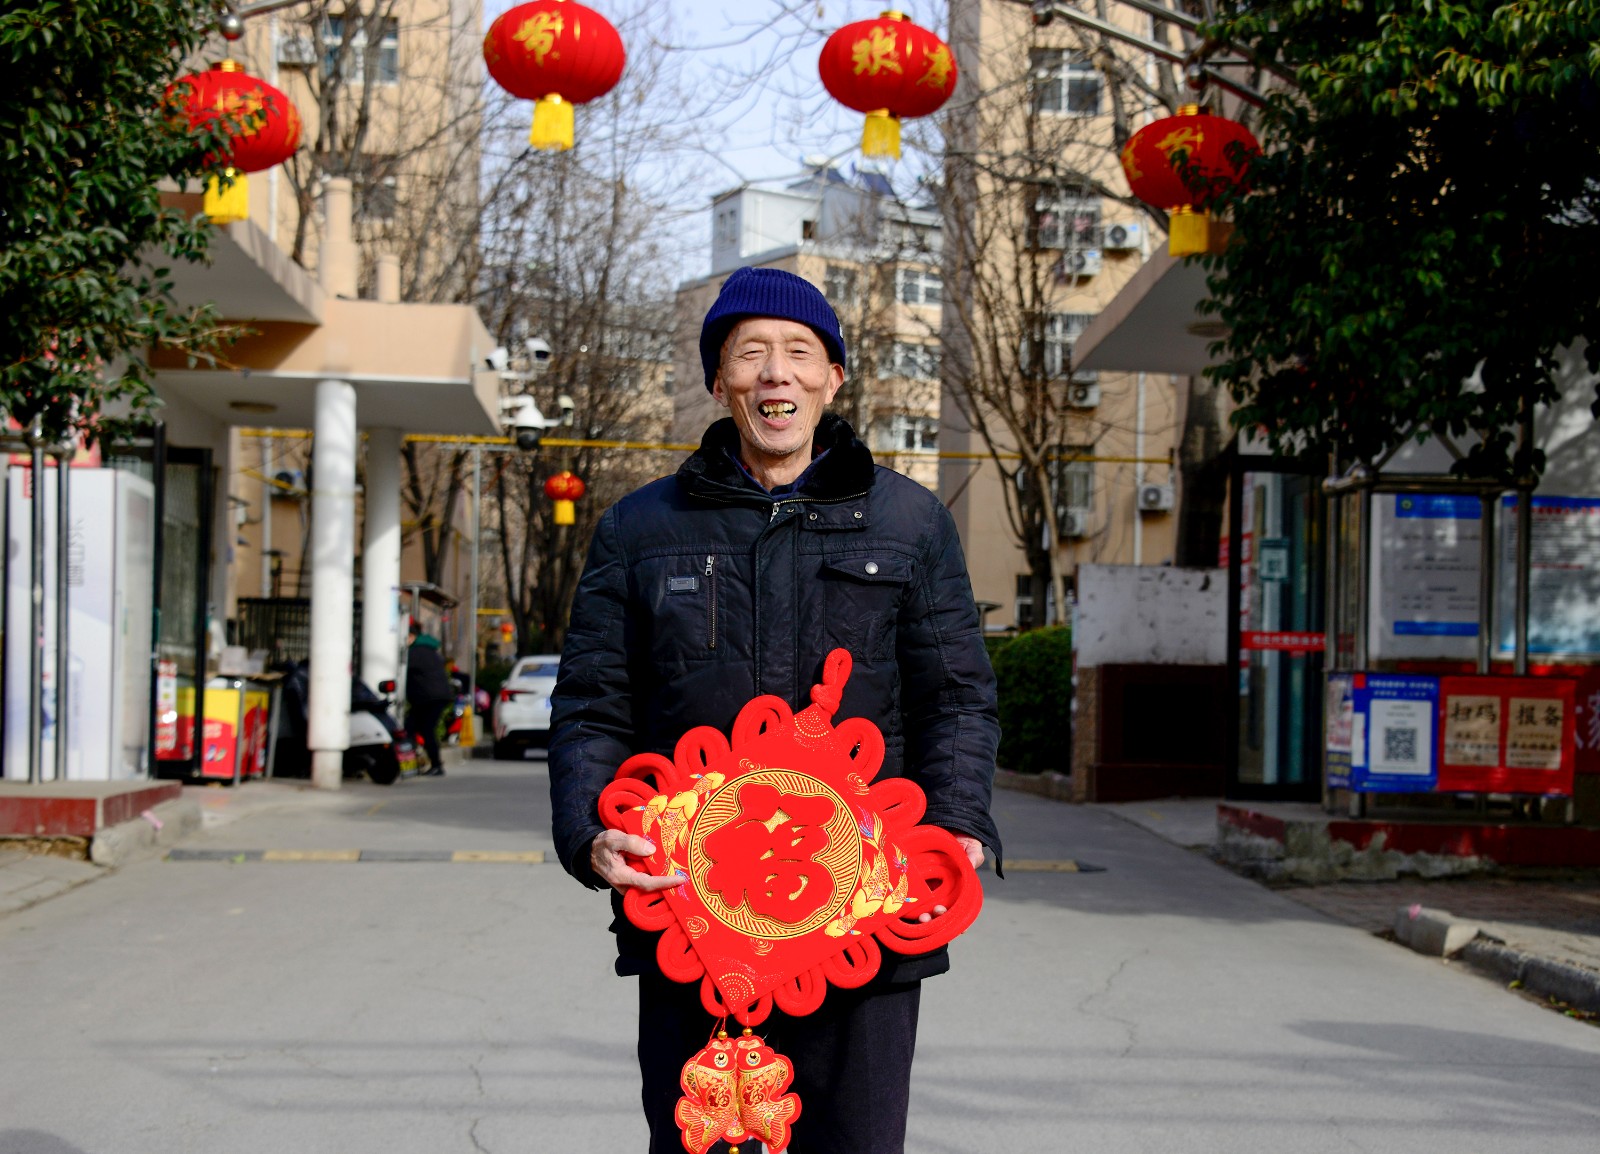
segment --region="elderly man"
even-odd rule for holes
[[[673,1113],[682,1063],[704,1044],[711,1027],[695,986],[669,982],[655,968],[654,940],[621,917],[620,896],[629,886],[655,890],[676,882],[634,871],[623,855],[654,852],[646,839],[603,828],[595,811],[599,793],[625,758],[645,750],[669,755],[685,730],[707,724],[727,733],[739,709],[753,696],[772,693],[801,708],[832,648],[849,649],[855,664],[837,716],[870,718],[883,732],[887,748],[880,777],[909,776],[927,793],[926,822],[951,830],[976,866],[1001,844],[988,810],[998,732],[994,686],[955,525],[939,501],[924,488],[876,464],[844,419],[826,411],[845,379],[846,352],[837,314],[811,283],[778,269],[742,268],[729,277],[704,321],[700,343],[706,386],[729,415],[713,424],[677,475],[646,485],[607,510],[597,528],[574,605],[556,691],[549,761],[556,847],[566,869],[591,888],[612,887],[620,974],[640,976],[639,1058],[653,1154],[682,1150]],[[819,1011],[793,1019],[775,1010],[761,1033],[793,1061],[804,1112],[789,1149],[795,1154],[890,1154],[903,1148],[921,979],[949,969],[942,949],[924,956],[884,958],[879,977],[860,990],[831,989]]]

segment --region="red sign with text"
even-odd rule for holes
[[[1576,758],[1576,683],[1570,680],[1534,676],[1522,677],[1461,675],[1440,677],[1439,697],[1439,792],[1497,792],[1571,796]]]

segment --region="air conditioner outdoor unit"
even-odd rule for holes
[[[1060,536],[1064,538],[1081,538],[1088,535],[1090,514],[1089,509],[1068,507],[1057,509],[1058,530]]]
[[[1071,408],[1088,409],[1097,407],[1100,403],[1100,388],[1098,384],[1074,381],[1067,386],[1067,403]]]
[[[1139,222],[1105,225],[1102,230],[1102,247],[1109,250],[1125,250],[1138,249],[1142,246],[1143,236],[1143,227]]]
[[[1174,506],[1174,490],[1170,485],[1156,484],[1152,483],[1141,485],[1138,495],[1138,507],[1141,512],[1170,512]]]
[[[1101,272],[1103,264],[1102,252],[1098,249],[1085,249],[1074,252],[1069,252],[1063,255],[1057,265],[1058,279],[1067,280],[1082,277],[1093,276]]]
[[[278,62],[280,66],[298,67],[310,67],[318,61],[316,47],[309,36],[298,34],[286,34],[280,37],[277,50]]]

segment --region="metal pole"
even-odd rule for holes
[[[1515,636],[1514,671],[1519,677],[1528,673],[1531,548],[1532,519],[1531,514],[1532,490],[1525,485],[1518,489],[1516,556]]]
[[[1477,666],[1477,673],[1486,674],[1490,672],[1494,642],[1493,630],[1494,626],[1495,566],[1496,553],[1494,537],[1496,496],[1487,492],[1480,495],[1480,564]]]
[[[1528,639],[1530,596],[1532,519],[1531,510],[1534,481],[1524,474],[1518,485],[1514,673],[1521,677],[1528,673]],[[1533,448],[1534,436],[1534,423],[1532,405],[1524,398],[1522,412],[1520,448],[1524,461]]]
[[[474,447],[473,452],[471,512],[472,539],[473,543],[470,564],[470,608],[468,616],[469,651],[468,660],[469,677],[467,715],[473,744],[477,742],[476,688],[479,596],[479,550],[481,530],[481,447]]]
[[[54,777],[57,782],[67,780],[67,768],[69,693],[69,564],[71,537],[70,502],[70,465],[72,447],[69,441],[58,456],[56,473],[58,486],[57,519],[56,624],[56,736],[54,752]]]
[[[1356,584],[1358,593],[1354,645],[1354,668],[1359,671],[1366,670],[1370,661],[1369,632],[1370,628],[1371,566],[1372,548],[1371,537],[1373,493],[1370,485],[1360,489],[1357,496],[1358,522],[1358,570]]]
[[[31,542],[30,565],[31,574],[30,637],[32,643],[30,654],[28,780],[30,784],[39,784],[42,778],[44,641],[44,561],[46,508],[44,490],[44,462],[42,420],[37,416],[29,428],[31,499]]]

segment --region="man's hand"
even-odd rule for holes
[[[961,846],[974,869],[981,869],[985,860],[983,845],[978,839],[951,831],[952,835]],[[919,914],[918,921],[925,923],[948,912],[943,904],[935,904],[930,912]]]
[[[624,892],[631,887],[649,891],[659,890],[679,885],[681,880],[677,875],[657,876],[640,872],[629,865],[623,855],[627,853],[637,857],[645,857],[655,852],[656,847],[649,839],[617,830],[605,830],[592,841],[590,855],[591,865],[596,873],[619,892]]]

